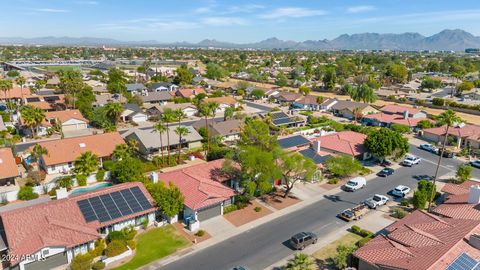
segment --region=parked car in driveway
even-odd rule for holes
[[[290,243],[294,249],[299,250],[303,250],[306,246],[317,243],[317,237],[314,233],[310,232],[301,232],[291,237],[290,242]]]
[[[394,173],[394,169],[390,168],[386,168],[382,169],[378,174],[377,172],[377,176],[384,177],[386,177],[393,174]]]
[[[474,160],[476,161],[471,161],[470,164],[472,167],[479,168],[480,170],[480,160]]]
[[[402,160],[402,165],[406,166],[411,167],[420,163],[421,159],[413,155],[407,155],[403,161]]]
[[[375,194],[373,197],[366,200],[365,203],[368,207],[372,209],[376,209],[379,206],[385,205],[389,200],[390,199],[386,196],[378,194]]]
[[[393,196],[400,197],[405,197],[411,190],[408,186],[400,185],[396,187],[391,192]]]
[[[363,177],[356,177],[350,180],[343,186],[344,190],[349,191],[355,191],[362,188],[366,186],[366,179]]]
[[[439,149],[431,144],[427,143],[425,144],[421,144],[419,147],[420,149],[435,153],[438,151],[438,150]]]

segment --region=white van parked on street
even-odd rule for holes
[[[363,177],[356,177],[350,180],[343,186],[344,190],[349,191],[354,191],[362,188],[366,186],[366,179]]]

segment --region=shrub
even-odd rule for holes
[[[20,188],[20,189],[17,196],[19,200],[30,200],[35,199],[39,197],[39,195],[33,191],[33,187],[29,186],[24,186]]]
[[[98,261],[91,265],[92,270],[101,270],[105,268],[105,263],[101,261]]]
[[[357,160],[352,158],[352,157],[344,155],[338,155],[340,156],[333,157],[327,160],[325,163],[326,168],[333,174],[336,176],[341,177],[351,175],[361,170],[362,170],[362,166],[360,162]]]
[[[224,214],[225,214],[238,210],[238,209],[237,205],[233,204],[231,205],[229,205],[224,208]]]
[[[122,232],[124,236],[124,239],[128,241],[129,240],[133,240],[137,233],[137,231],[133,228],[128,228],[130,229],[126,228],[128,229],[124,229]],[[146,221],[148,222],[147,218]]]
[[[359,174],[362,176],[364,176],[372,173],[372,170],[368,168],[364,167],[361,168],[363,169],[361,169]]]
[[[362,229],[358,226],[355,225],[351,227],[352,232],[354,232],[354,233],[359,235],[363,237],[372,237],[373,235],[373,233],[367,230]]]
[[[356,225],[354,225],[351,227],[351,231],[354,233],[359,234],[358,232],[362,229],[358,226]]]
[[[116,240],[123,241],[127,240],[126,239],[124,232],[120,231],[113,231],[109,233],[107,237],[107,242],[109,243]]]
[[[77,184],[80,186],[86,186],[87,184],[87,176],[83,175],[78,175],[76,176],[77,182]]]
[[[432,104],[438,106],[444,106],[445,104],[445,100],[441,98],[433,98],[432,100]]]
[[[134,240],[128,240],[126,243],[129,248],[130,246],[130,249],[135,250],[136,248],[136,241]]]
[[[204,230],[200,230],[196,232],[195,235],[199,237],[203,237],[205,235],[205,231]]]
[[[338,183],[338,179],[336,178],[331,178],[333,179],[329,179],[327,183],[330,184],[332,184],[333,185]]]
[[[401,124],[391,124],[391,129],[402,134],[409,133],[410,131],[410,130],[409,126]]]
[[[114,163],[112,160],[105,160],[107,161],[103,161],[103,167],[106,171],[110,171],[113,167]]]
[[[396,208],[394,208],[392,212],[392,216],[396,218],[401,219],[405,217],[405,216],[409,213],[402,208],[398,207]]]
[[[371,237],[365,237],[361,239],[355,244],[359,247],[362,247],[363,246],[373,238]]]
[[[90,270],[92,265],[91,264],[93,259],[91,255],[88,253],[84,254],[79,254],[74,257],[70,266],[70,269],[73,270]]]
[[[469,164],[466,164],[458,166],[456,174],[457,180],[458,183],[462,183],[468,180],[472,177],[472,173],[473,169],[472,168]]]
[[[103,239],[99,239],[97,240],[96,240],[94,244],[95,244],[95,248],[89,252],[92,256],[92,257],[96,257],[101,256],[106,247],[105,240]]]
[[[128,250],[126,245],[124,241],[116,240],[112,240],[107,246],[105,250],[105,255],[108,257],[113,257],[119,255]]]
[[[103,181],[105,177],[105,170],[103,169],[99,169],[96,174],[96,180],[99,182]]]
[[[410,203],[408,199],[404,198],[403,198],[400,203],[401,206],[405,207],[409,207],[410,205]]]
[[[256,212],[260,212],[262,209],[262,208],[257,206],[257,207],[254,208],[255,213]]]
[[[66,176],[61,178],[56,181],[56,186],[60,188],[67,188],[67,190],[70,190],[73,182],[71,176]]]

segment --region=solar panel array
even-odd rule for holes
[[[78,205],[87,223],[96,220],[101,222],[105,222],[152,208],[152,206],[138,186],[122,190],[85,199],[77,202]]]
[[[476,260],[468,255],[468,254],[464,252],[459,256],[448,266],[446,270],[480,270],[480,263]]]
[[[44,99],[46,102],[57,101],[61,99],[57,96],[45,96]]]
[[[272,119],[288,118],[290,117],[285,113],[283,112],[272,112],[271,115]]]
[[[294,136],[280,139],[278,140],[278,144],[283,148],[289,148],[295,146],[305,145],[310,143],[310,141],[304,137],[300,135],[298,135]]]

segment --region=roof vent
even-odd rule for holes
[[[469,238],[469,244],[477,249],[480,249],[480,235],[476,234],[471,234]]]
[[[79,143],[79,147],[81,148],[85,148],[86,146],[86,144],[84,143]]]

